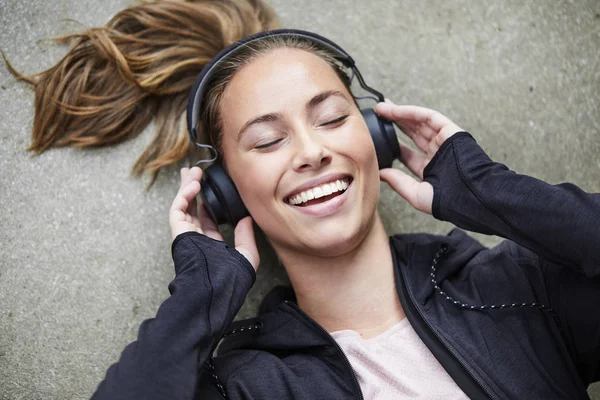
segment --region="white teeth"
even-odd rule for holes
[[[317,199],[321,197],[326,196],[339,191],[343,191],[347,189],[349,185],[347,178],[342,180],[337,180],[333,182],[323,184],[319,186],[309,189],[298,194],[287,200],[290,205],[296,205],[301,204],[313,199]]]
[[[308,201],[308,197],[306,192],[302,192],[301,195],[302,202],[306,202]]]
[[[317,199],[323,196],[324,195],[323,190],[321,187],[317,187],[313,189],[312,190],[314,194],[314,198]]]

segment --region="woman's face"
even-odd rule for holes
[[[243,67],[233,78],[224,92],[220,109],[223,123],[223,150],[229,173],[252,217],[265,233],[276,250],[284,249],[317,255],[332,256],[345,253],[363,240],[374,220],[379,196],[379,176],[375,149],[367,127],[350,94],[335,72],[324,60],[313,54],[299,49],[281,48],[269,52]],[[293,204],[319,195],[323,196],[300,204]],[[336,192],[326,195],[333,187],[324,183],[334,183]]]

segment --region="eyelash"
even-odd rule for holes
[[[327,122],[321,125],[322,126],[327,126],[336,124],[344,121],[348,116],[349,115],[344,115],[338,118]],[[278,139],[274,141],[263,145],[257,146],[255,148],[260,150],[268,148],[276,144],[282,140],[284,139]]]
[[[265,149],[274,145],[284,139],[279,139],[277,140],[263,145],[257,146],[254,148],[261,150],[261,149]]]
[[[339,123],[345,120],[348,116],[349,115],[344,115],[338,118],[327,122],[321,125],[324,126],[332,125],[338,123]]]

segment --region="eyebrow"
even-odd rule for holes
[[[245,123],[239,132],[237,136],[237,141],[239,142],[244,134],[248,130],[250,126],[257,124],[268,122],[275,122],[283,119],[283,114],[279,112],[275,112],[262,115],[252,119]],[[335,96],[341,97],[346,100],[348,100],[346,96],[341,91],[337,90],[329,90],[323,92],[316,95],[307,102],[306,106],[306,110],[309,111],[313,109],[330,97]]]

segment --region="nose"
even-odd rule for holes
[[[308,129],[303,132],[301,132],[296,136],[297,140],[297,150],[294,156],[293,165],[294,169],[299,172],[312,169],[318,169],[330,163],[331,161],[331,154],[327,147],[324,145],[323,140],[317,133],[312,132]]]

